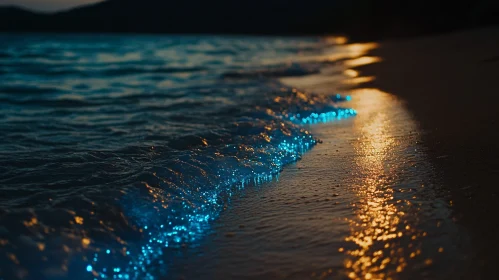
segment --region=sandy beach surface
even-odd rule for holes
[[[344,105],[356,109],[359,116],[347,120],[310,126],[310,130],[323,141],[296,164],[285,168],[278,181],[247,189],[230,203],[231,211],[226,211],[213,226],[212,232],[201,246],[180,251],[173,271],[179,271],[178,278],[237,279],[495,279],[494,268],[498,247],[495,238],[498,233],[495,178],[498,173],[497,114],[497,86],[499,55],[499,28],[466,31],[439,36],[372,44],[352,44],[351,48],[366,50],[362,56],[336,63],[331,69],[341,69],[342,75],[331,77],[326,68],[321,74],[281,80],[285,84],[304,90],[326,93],[351,93],[352,101]]]
[[[401,42],[387,42],[382,44],[380,48],[372,51],[369,55],[382,57],[383,61],[376,64],[362,66],[357,69],[362,75],[375,76],[375,80],[362,86],[379,88],[392,93],[406,101],[407,107],[419,124],[422,143],[442,185],[442,190],[449,193],[452,203],[452,216],[458,225],[466,229],[470,236],[471,248],[468,252],[469,265],[473,268],[465,279],[494,279],[498,278],[496,263],[499,246],[496,240],[499,235],[499,222],[497,206],[498,197],[497,178],[499,174],[499,142],[498,132],[499,111],[497,107],[499,99],[499,28],[462,31],[437,37],[418,38]]]

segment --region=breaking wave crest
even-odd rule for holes
[[[332,121],[354,116],[355,110],[339,106],[347,97],[309,93],[282,86],[271,78],[312,74],[319,71],[319,64],[294,64],[282,67],[258,66],[258,58],[280,48],[285,58],[301,44],[312,51],[317,51],[322,44],[313,40],[300,42],[296,40],[268,42],[263,39],[247,39],[243,47],[230,52],[216,52],[218,45],[236,44],[224,39],[204,39],[214,46],[206,52],[198,48],[202,43],[192,39],[177,38],[175,44],[149,39],[112,38],[88,51],[85,37],[50,44],[35,37],[19,41],[19,48],[0,47],[0,59],[0,70],[6,73],[0,92],[0,129],[3,141],[0,145],[0,279],[142,279],[156,279],[168,274],[168,263],[173,261],[173,249],[200,240],[212,220],[218,217],[233,194],[248,185],[262,183],[276,178],[284,166],[300,159],[301,155],[319,142],[307,129],[308,124]],[[178,56],[185,48],[189,50],[191,61],[178,61]],[[252,71],[246,71],[237,61],[254,61]],[[22,52],[37,54],[27,66]],[[92,63],[92,70],[84,68]],[[14,49],[22,54],[12,54]],[[57,50],[61,56],[52,54]]]

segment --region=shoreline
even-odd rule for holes
[[[197,247],[183,250],[172,268],[174,278],[196,279],[202,277],[210,279],[343,279],[451,279],[467,269],[463,246],[467,248],[467,234],[451,220],[450,206],[445,196],[441,195],[439,182],[420,140],[421,136],[417,122],[396,95],[360,85],[369,78],[352,74],[352,67],[364,63],[378,62],[368,52],[367,56],[355,57],[340,63],[344,74],[331,76],[327,71],[320,74],[280,80],[285,84],[309,91],[331,94],[343,89],[342,93],[351,93],[352,101],[338,105],[357,109],[358,115],[350,119],[310,126],[311,133],[323,142],[305,154],[300,161],[284,168],[277,181],[247,188],[214,223],[204,242]]]
[[[438,186],[434,181],[431,167],[427,163],[424,149],[419,150],[418,136],[411,124],[404,126],[409,117],[395,96],[379,91],[367,89],[351,93],[354,107],[359,113],[358,117],[337,122],[315,125],[310,131],[324,142],[306,153],[300,161],[284,168],[277,181],[246,188],[241,195],[234,199],[212,227],[199,247],[184,248],[172,267],[173,279],[364,279],[368,275],[374,279],[422,279],[451,279],[460,273],[464,261],[459,243],[452,234],[461,232],[449,218],[449,205],[437,196]],[[390,117],[377,109],[379,105],[394,109]],[[392,123],[380,131],[376,129],[385,122]],[[399,123],[393,123],[399,115],[404,116]],[[448,269],[458,271],[449,276]],[[371,262],[378,262],[369,267],[365,266]]]
[[[94,53],[71,43],[68,49],[83,50],[80,57],[113,62],[94,64],[100,67],[78,69],[72,60],[62,60],[68,71],[47,67],[45,58],[58,68],[59,57],[51,57],[53,42],[41,48],[37,38],[26,39],[41,52],[39,66],[55,72],[53,79],[35,78],[39,74],[14,57],[32,56],[31,51],[12,52],[6,49],[4,58],[21,68],[7,71],[15,90],[5,87],[7,103],[18,107],[6,106],[6,161],[15,165],[4,167],[7,197],[3,220],[11,226],[4,232],[5,258],[8,277],[57,277],[80,277],[81,270],[97,275],[183,279],[449,279],[461,278],[486,279],[495,278],[495,255],[499,247],[493,242],[499,231],[498,219],[489,215],[496,212],[497,191],[493,180],[499,172],[499,138],[497,134],[497,68],[499,61],[499,27],[397,41],[345,44],[347,39],[325,38],[324,45],[313,40],[309,55],[296,50],[310,45],[298,41],[257,43],[250,52],[223,52],[226,40],[214,44],[213,60],[222,64],[211,72],[204,67],[210,60],[185,61],[186,68],[150,68],[141,57],[149,52],[134,44],[131,57],[127,45],[114,40]],[[262,76],[262,82],[270,81],[273,92],[257,82],[214,80],[220,72],[237,69],[244,73],[248,65],[231,61],[248,61],[248,57],[256,57],[255,69],[265,70],[282,60],[283,69]],[[345,119],[344,110],[331,108],[327,98],[309,98],[306,92],[348,96],[337,106],[356,109],[357,117]],[[62,262],[75,260],[75,266],[46,270],[47,254]],[[307,132],[288,125],[275,116],[299,121],[301,112],[318,112],[300,120]],[[122,60],[130,62],[130,77],[107,72],[108,68],[122,68]],[[247,184],[245,179],[262,171],[266,180]],[[54,112],[48,122],[38,118],[40,102],[44,112]],[[195,42],[181,40],[174,46],[187,51]],[[78,243],[58,239],[66,231]],[[170,51],[151,41],[153,52]],[[123,94],[115,95],[100,91],[102,86]],[[269,49],[284,50],[268,60]],[[170,61],[168,55],[158,57],[158,65]],[[80,100],[71,105],[66,98],[80,88],[72,97]],[[138,140],[147,145],[144,149],[130,145]],[[83,107],[68,115],[64,107]],[[138,178],[145,182],[127,187]],[[70,73],[83,77],[77,83]],[[120,84],[111,77],[129,80]],[[248,80],[260,75],[249,72]],[[202,46],[201,56],[210,54]],[[60,251],[58,245],[74,249]],[[329,115],[342,120],[330,121]],[[217,134],[205,134],[205,128]],[[63,144],[69,149],[55,149]],[[128,118],[120,118],[129,110]],[[68,215],[58,213],[69,209]]]

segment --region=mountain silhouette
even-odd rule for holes
[[[109,0],[103,2],[53,14],[41,14],[10,7],[0,9],[0,31],[81,32],[120,32],[143,33],[220,33],[243,34],[316,34],[343,33],[367,39],[395,36],[415,35],[499,23],[498,1],[486,0],[466,1],[436,1],[422,0],[418,1],[332,0],[328,1],[316,0],[243,0],[237,1],[229,0],[209,1],[197,0],[171,1],[149,0]]]

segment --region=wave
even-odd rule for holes
[[[1,102],[13,105],[24,106],[46,107],[49,108],[74,108],[93,107],[103,105],[98,103],[85,100],[71,99],[26,99],[22,100],[9,98],[0,98],[0,102]],[[55,93],[51,90],[49,91],[37,91],[31,92],[36,94],[45,93]],[[24,94],[27,94],[29,92],[23,91]]]
[[[251,71],[244,71],[228,72],[223,74],[221,78],[232,79],[243,79],[266,78],[271,78],[294,77],[305,76],[307,75],[320,73],[320,65],[316,64],[302,64],[294,63],[294,64],[282,66],[276,66],[263,69],[259,69]]]
[[[81,78],[104,77],[117,77],[147,74],[163,74],[186,73],[191,73],[205,71],[209,69],[205,67],[166,67],[160,66],[156,67],[146,66],[115,66],[106,69],[102,66],[93,66],[91,65],[83,67],[52,65],[48,65],[44,66],[42,63],[28,62],[30,63],[19,64],[19,63],[14,66],[10,65],[4,65],[5,69],[0,69],[0,70],[6,74],[20,74],[58,78],[56,77],[73,76]]]
[[[325,63],[279,64],[268,66],[268,61],[285,61],[297,51],[316,44],[315,39],[302,45],[284,38],[274,41],[253,38],[245,41],[205,38],[213,48],[206,49],[195,41],[179,37],[166,47],[156,38],[102,38],[104,46],[97,48],[88,38],[51,40],[47,40],[47,51],[39,50],[41,42],[28,36],[20,45],[28,50],[47,54],[39,58],[19,60],[17,56],[1,60],[0,68],[8,72],[5,78],[6,84],[0,87],[0,130],[3,136],[0,146],[0,279],[156,279],[167,276],[177,248],[201,238],[212,221],[220,215],[231,197],[245,187],[275,179],[285,165],[299,160],[302,154],[321,142],[310,134],[307,126],[319,122],[326,122],[354,116],[355,110],[342,107],[339,102],[349,101],[349,97],[309,93],[285,87],[272,78],[309,75],[320,72]],[[51,54],[62,48],[74,54],[75,61],[55,59]],[[200,50],[199,55],[186,55],[188,49]],[[172,75],[178,73],[193,73],[193,75]]]
[[[216,218],[224,208],[227,199],[240,189],[252,184],[260,184],[276,178],[282,167],[300,159],[302,154],[319,142],[304,128],[293,123],[304,124],[350,117],[356,114],[355,110],[336,107],[335,102],[349,99],[336,95],[332,97],[310,94],[291,90],[267,103],[266,108],[258,106],[254,110],[240,114],[235,122],[224,128],[222,132],[212,136],[194,137],[197,141],[187,141],[178,138],[181,143],[189,142],[188,148],[174,157],[162,158],[151,167],[146,174],[142,174],[142,182],[135,187],[127,190],[121,200],[126,216],[131,217],[147,239],[139,247],[127,249],[127,264],[119,266],[111,274],[134,279],[153,279],[158,275],[166,274],[166,271],[158,271],[162,260],[170,258],[164,248],[175,248],[199,239],[210,221]],[[105,254],[96,254],[89,270],[101,273],[112,263],[120,263],[121,252],[109,246]]]
[[[171,250],[200,238],[210,222],[220,214],[230,196],[245,186],[269,181],[277,177],[284,165],[300,160],[303,153],[319,142],[301,124],[345,118],[356,115],[354,110],[337,106],[337,102],[348,100],[340,96],[327,96],[280,88],[272,91],[257,100],[236,105],[216,114],[212,122],[221,122],[214,128],[201,131],[196,135],[167,140],[168,146],[135,147],[114,151],[70,152],[64,165],[60,165],[61,160],[41,155],[43,162],[38,162],[33,158],[26,160],[28,155],[18,154],[17,161],[26,168],[37,164],[49,169],[52,175],[41,178],[44,168],[32,168],[17,176],[11,169],[7,176],[18,179],[8,181],[2,176],[0,181],[26,185],[35,178],[39,178],[36,184],[46,183],[59,190],[57,196],[65,199],[56,199],[49,210],[42,207],[22,214],[6,211],[0,218],[1,224],[13,224],[28,230],[48,233],[28,238],[23,242],[31,244],[43,244],[45,251],[55,252],[50,262],[55,263],[72,260],[72,268],[67,276],[73,279],[86,279],[88,275],[98,275],[102,277],[128,279],[155,279],[160,275],[167,275],[165,261],[173,257]],[[81,195],[71,194],[71,189],[92,185],[91,177],[99,181],[94,190]],[[42,200],[39,194],[26,192],[23,204],[30,205]],[[42,264],[29,268],[50,278]],[[64,244],[72,244],[71,252],[59,251],[61,237]],[[19,252],[19,242],[7,246],[12,252]],[[32,260],[43,257],[41,253],[29,256]],[[88,179],[80,178],[81,172],[90,174]],[[56,194],[44,193],[48,200]],[[64,224],[73,221],[69,231]],[[37,221],[30,224],[21,221]],[[18,165],[10,161],[9,166]]]
[[[40,94],[52,94],[60,92],[58,89],[51,87],[40,87],[24,86],[18,85],[20,86],[0,86],[0,94],[10,94],[21,95]]]
[[[150,68],[146,67],[119,67],[119,68],[104,70],[100,73],[105,76],[122,76],[126,75],[149,74],[159,74],[180,73],[185,73],[198,72],[208,70],[204,67],[154,67]]]

